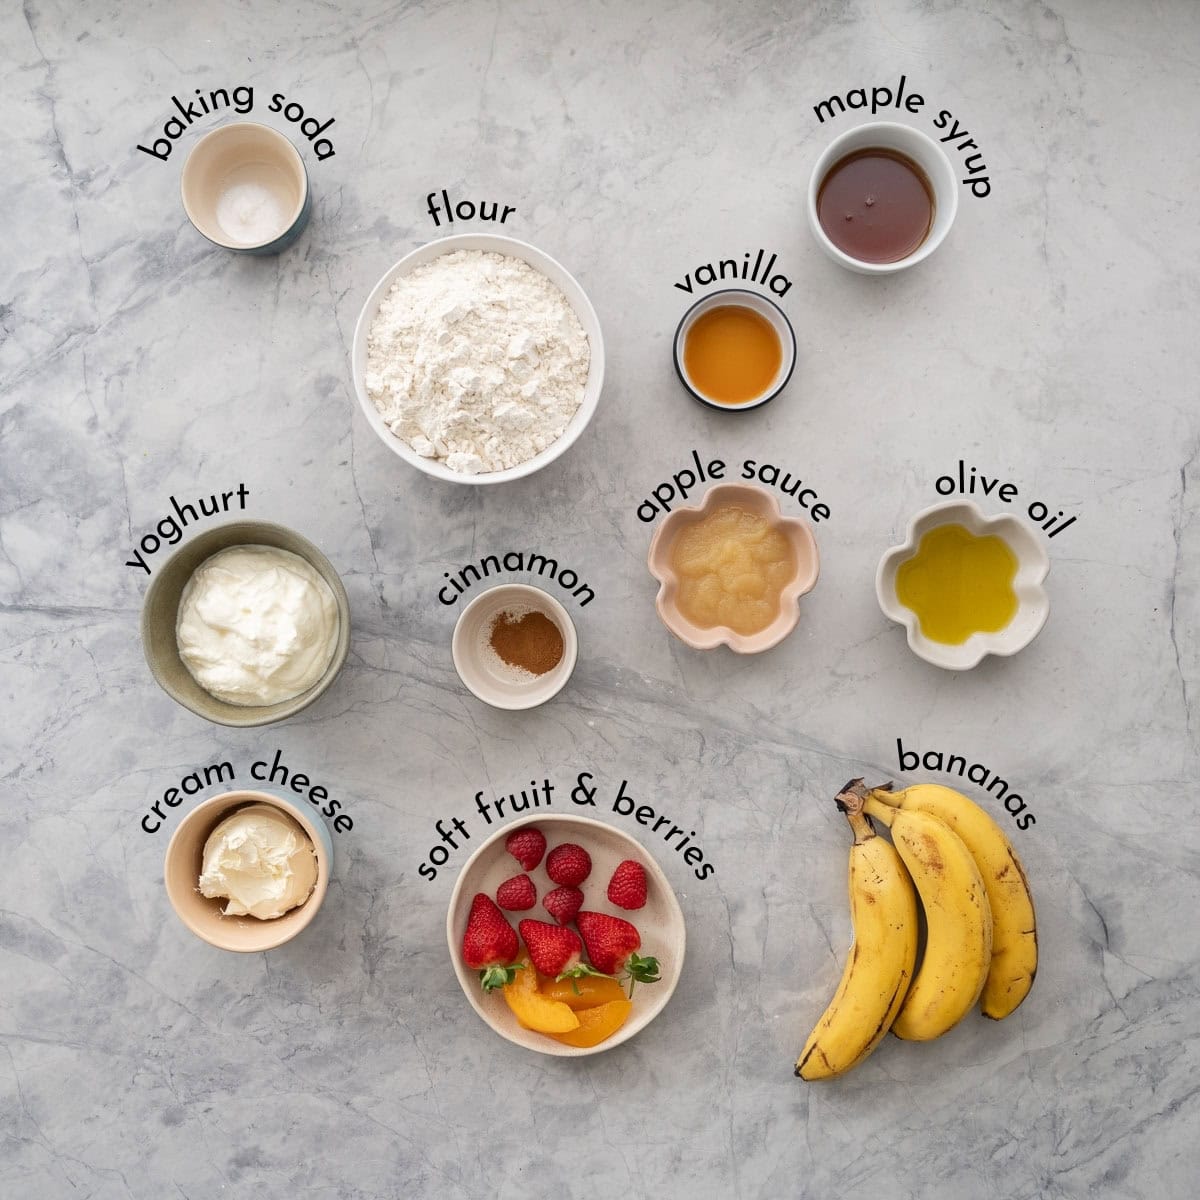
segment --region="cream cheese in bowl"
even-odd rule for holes
[[[239,809],[219,823],[205,842],[198,888],[203,897],[226,900],[225,916],[247,915],[263,920],[274,920],[307,900],[317,880],[318,868],[313,844],[301,826],[285,812],[270,804],[254,804]]]

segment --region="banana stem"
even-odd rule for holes
[[[868,793],[863,803],[864,810],[872,816],[878,819],[890,828],[899,813],[899,809],[893,807],[877,798],[872,794]]]
[[[853,779],[847,783],[835,798],[835,802],[841,811],[845,814],[854,834],[854,845],[861,845],[877,835],[869,819],[864,812],[864,803],[867,793],[862,779]]]
[[[872,798],[895,808],[899,807],[903,804],[904,791],[895,792],[893,783],[890,781],[868,790]]]

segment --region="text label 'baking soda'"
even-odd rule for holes
[[[882,113],[885,117],[902,110],[914,115],[925,105],[924,96],[914,92],[905,93],[906,77],[902,74],[896,90],[886,86],[869,88],[857,87],[846,92],[844,96],[836,94],[815,104],[813,110],[820,124],[852,109],[869,110],[872,116]],[[965,155],[962,166],[967,173],[960,182],[969,187],[973,195],[981,199],[991,194],[991,187],[986,165],[969,129],[962,125],[949,109],[941,109],[932,122],[939,142]],[[977,151],[966,156],[968,150]]]
[[[252,762],[241,778],[247,787],[293,794],[306,800],[316,808],[336,832],[347,833],[355,827],[352,819],[344,810],[340,800],[330,798],[328,788],[312,783],[308,775],[291,770],[282,762],[282,751],[277,749],[271,759],[264,756]],[[165,789],[160,800],[156,800],[140,818],[140,828],[151,835],[162,829],[169,815],[164,809],[174,809],[206,789],[220,787],[227,791],[239,778],[231,761],[225,760],[196,768]]]
[[[194,97],[185,95],[182,100],[173,94],[170,98],[175,110],[162,126],[162,136],[154,138],[149,146],[138,144],[136,149],[162,161],[169,160],[175,144],[194,123],[216,113],[228,111],[244,116],[254,111],[254,86],[242,85],[232,88],[194,89]],[[306,115],[303,104],[287,100],[285,93],[274,93],[266,111],[279,114],[311,143],[314,155],[320,161],[333,157],[335,153],[332,141],[324,135],[336,120],[331,117],[323,122],[318,117]]]
[[[235,507],[240,511],[245,511],[248,490],[242,482],[235,489],[212,494],[208,497],[201,497],[195,503],[189,502],[180,503],[173,495],[168,497],[174,513],[157,521],[154,532],[144,534],[133,551],[133,558],[123,564],[134,569],[141,569],[148,575],[152,573],[146,558],[152,556],[164,545],[173,546],[180,542],[185,528],[203,517],[215,516],[220,513],[232,511],[231,502],[235,495],[240,503]]]
[[[726,463],[716,458],[705,461],[693,448],[690,463],[654,487],[649,496],[640,502],[636,511],[639,522],[652,523],[660,513],[670,513],[672,504],[685,503],[690,493],[700,485],[724,478]],[[831,515],[828,506],[819,500],[817,491],[805,483],[801,476],[774,464],[746,457],[741,463],[740,478],[777,488],[783,495],[794,497],[816,524]]]
[[[661,837],[670,848],[680,854],[698,880],[705,880],[715,872],[715,866],[706,860],[703,850],[695,843],[696,831],[687,829],[629,792],[629,781],[622,779],[614,794],[611,787],[603,797],[591,771],[578,772],[573,788],[565,799],[560,795],[560,806],[568,801],[576,807],[593,808],[626,817]],[[418,868],[418,874],[430,881],[437,879],[438,869],[449,863],[451,851],[460,851],[472,838],[467,822],[481,820],[485,828],[501,824],[510,818],[553,807],[556,787],[547,777],[539,781],[531,779],[528,787],[486,800],[484,790],[477,791],[474,798],[474,815],[465,820],[459,816],[437,819],[434,826],[435,842]]]
[[[1016,484],[996,478],[990,478],[975,467],[966,468],[963,460],[958,460],[956,472],[940,476],[935,481],[935,490],[939,496],[963,495],[992,497],[1006,504],[1012,504],[1019,494]],[[1036,499],[1026,507],[1026,515],[1052,538],[1056,536],[1078,520],[1075,515],[1064,520],[1064,510],[1060,509],[1052,517],[1050,505]]]

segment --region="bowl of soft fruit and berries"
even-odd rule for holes
[[[670,884],[657,864],[633,838],[602,822],[575,816],[548,814],[496,831],[467,861],[454,888],[446,930],[457,977],[473,1007],[494,1030],[515,1043],[551,1055],[580,1056],[599,1052],[626,1041],[649,1023],[666,1005],[678,981],[685,950],[684,918]]]

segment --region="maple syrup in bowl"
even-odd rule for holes
[[[866,274],[888,274],[911,266],[927,258],[947,236],[957,211],[957,183],[952,166],[937,142],[917,130],[897,123],[877,122],[854,128],[833,141],[818,159],[810,180],[808,200],[809,224],[818,243],[831,258],[853,271]]]

